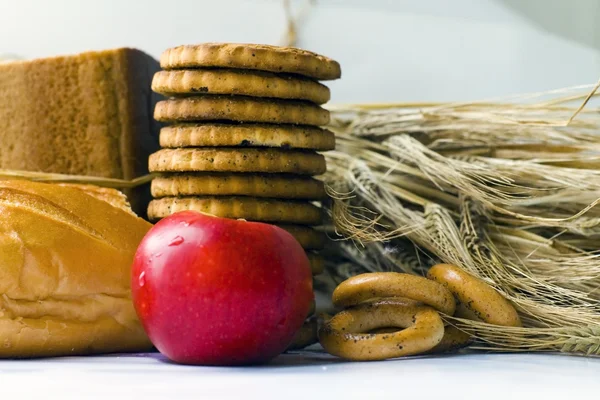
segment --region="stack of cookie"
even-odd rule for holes
[[[341,76],[340,65],[333,60],[304,50],[261,45],[207,43],[199,45],[177,47],[165,51],[161,57],[161,70],[154,77],[151,89],[170,98],[157,104],[154,116],[158,121],[170,124],[160,131],[160,144],[163,149],[150,156],[150,171],[162,174],[152,182],[152,194],[155,199],[149,204],[148,215],[154,221],[179,211],[193,210],[223,217],[265,222],[279,225],[293,235],[307,251],[315,275],[323,270],[323,259],[314,252],[324,247],[325,236],[312,227],[322,222],[322,211],[316,204],[325,197],[324,183],[312,177],[326,172],[325,158],[317,152],[335,149],[334,133],[318,127],[329,123],[329,112],[320,106],[331,98],[329,89],[317,81],[336,79]]]

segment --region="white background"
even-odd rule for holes
[[[473,100],[523,92],[536,91],[594,82],[600,77],[600,0],[317,0],[300,33],[299,46],[333,57],[343,65],[343,80],[331,83],[333,103]],[[165,49],[172,46],[207,41],[257,42],[278,44],[285,30],[282,0],[51,0],[0,0],[0,53],[15,53],[29,58],[125,46],[137,47],[157,57]],[[305,0],[291,0],[295,10],[301,8]]]
[[[120,356],[52,359],[43,361],[0,361],[0,394],[7,399],[45,399],[75,400],[88,399],[111,400],[197,399],[318,400],[373,400],[419,400],[423,399],[442,400],[554,400],[597,400],[600,389],[600,359],[536,354],[481,354],[415,357],[379,362],[345,362],[326,355],[307,352],[281,356],[269,365],[256,367],[197,367],[171,364],[159,355]]]

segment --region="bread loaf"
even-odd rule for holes
[[[158,124],[152,120],[154,105],[160,96],[152,93],[150,87],[153,74],[159,69],[158,62],[141,51],[126,48],[27,61],[16,61],[0,65],[0,168],[95,176],[124,179],[131,179],[147,173],[148,156],[158,149]],[[138,206],[139,196],[131,199],[135,211],[144,209],[143,205]]]
[[[48,184],[14,180],[0,182],[0,357],[33,357],[149,350],[151,346],[137,318],[130,296],[130,269],[137,246],[152,225],[132,214],[117,191],[86,186]]]

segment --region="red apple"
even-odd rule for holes
[[[187,211],[175,214],[158,222],[146,235],[137,249],[132,270],[132,287],[133,301],[138,315],[150,339],[159,351],[177,363],[208,365],[234,365],[264,363],[284,351],[307,316],[313,298],[311,273],[308,258],[299,243],[287,232],[277,227],[267,224],[220,218]]]

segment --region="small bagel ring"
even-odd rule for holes
[[[302,349],[311,345],[318,342],[317,332],[318,330],[318,322],[316,318],[311,318],[304,323],[300,329],[295,335],[291,343],[286,350],[287,351],[297,350]]]
[[[447,287],[466,308],[471,311],[484,322],[491,324],[505,326],[521,326],[521,322],[517,312],[513,305],[508,301],[493,288],[483,281],[475,277],[456,266],[445,264],[439,264],[432,267],[428,273],[428,278],[433,280]]]
[[[478,316],[478,315],[470,309],[465,306],[466,305],[460,302],[457,302],[456,308],[454,316],[458,318],[466,319],[476,321],[483,322]]]
[[[401,297],[420,302],[428,305],[447,315],[453,315],[455,310],[455,299],[451,292],[442,285],[420,276],[393,272],[378,272],[357,275],[346,280],[337,286],[332,295],[332,301],[335,306],[343,308],[356,305],[377,298]]]
[[[473,341],[471,335],[453,326],[449,325],[450,326],[445,326],[444,335],[441,341],[434,348],[422,354],[436,354],[448,352],[459,349],[468,345]],[[370,331],[369,333],[393,333],[398,331],[398,328],[388,327],[380,328]]]
[[[429,354],[436,354],[443,353],[459,349],[468,345],[473,341],[472,337],[467,333],[453,326],[446,326],[445,328],[444,335],[440,343],[426,353]]]
[[[319,331],[319,340],[324,349],[329,353],[350,360],[380,360],[422,353],[433,348],[441,341],[444,334],[444,327],[442,319],[436,310],[427,306],[417,306],[394,300],[384,300],[376,302],[364,304],[342,311],[326,322]],[[378,334],[364,333],[383,327],[392,326],[406,328],[394,333],[384,333]]]

